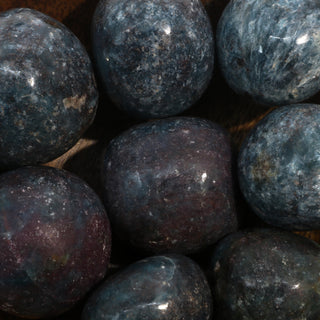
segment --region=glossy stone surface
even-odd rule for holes
[[[238,160],[238,171],[240,187],[246,199],[256,213],[266,222],[276,226],[293,229],[311,230],[320,228],[320,200],[319,196],[320,184],[320,158],[319,154],[320,146],[320,105],[306,104],[297,104],[278,108],[271,112],[260,122],[255,127],[244,142],[241,148]]]
[[[0,175],[0,309],[15,315],[28,318],[50,317],[63,312],[70,308],[77,302],[99,281],[103,278],[106,272],[110,254],[111,239],[109,221],[101,201],[91,188],[77,177],[65,171],[47,167],[24,167]]]
[[[132,116],[140,118],[158,118],[179,114],[197,101],[206,88],[211,78],[214,61],[214,41],[210,22],[206,12],[200,0],[156,0],[152,1],[136,0],[101,0],[96,9],[92,25],[93,51],[96,59],[97,69],[105,86],[107,92],[115,104]]]
[[[242,231],[228,236],[221,241],[212,253],[210,265],[210,282],[214,299],[215,319],[220,320],[263,320],[276,319],[280,320],[297,319],[315,320],[320,318],[320,303],[319,278],[320,268],[319,264],[320,254],[320,245],[304,237],[285,231],[266,229],[248,231]]]
[[[212,316],[212,299],[210,289],[206,279],[202,271],[198,265],[190,259],[181,255],[164,255],[149,257],[130,265],[122,271],[107,279],[93,294],[86,303],[82,317],[83,320],[101,320],[105,319],[138,320],[179,320],[183,319],[194,320],[209,320]]]
[[[131,128],[111,141],[105,152],[102,173],[105,203],[111,222],[114,233],[120,238],[140,250],[150,252],[169,252],[184,253],[195,252],[214,242],[221,237],[237,228],[237,219],[234,206],[231,165],[231,155],[230,144],[227,133],[218,125],[208,120],[184,117],[179,117],[151,121]]]
[[[281,0],[277,1],[261,0],[232,0],[225,9],[219,21],[217,33],[217,47],[219,64],[223,74],[230,86],[238,93],[251,95],[256,101],[264,104],[283,105],[299,102],[312,96],[320,90],[320,2],[312,0]]]
[[[37,11],[29,9],[15,9],[0,13],[0,162],[0,169],[46,162],[59,156],[73,146],[92,122],[96,113],[98,94],[91,63],[87,53],[75,35],[59,22]]]

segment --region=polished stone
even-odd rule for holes
[[[278,108],[269,113],[251,132],[243,143],[238,160],[238,171],[240,187],[246,199],[256,213],[266,222],[273,225],[290,229],[311,230],[320,228],[320,199],[319,195],[320,185],[320,105],[308,104],[297,104]]]
[[[129,244],[142,251],[158,253],[169,252],[184,253],[195,252],[213,243],[226,234],[233,231],[237,228],[237,219],[234,202],[231,147],[227,132],[218,125],[208,120],[188,117],[178,117],[151,121],[137,125],[131,128],[112,140],[105,151],[102,172],[105,205],[111,221],[114,234]]]
[[[102,0],[97,6],[92,25],[93,50],[98,70],[107,92],[115,104],[132,116],[140,118],[156,118],[170,116],[180,113],[195,103],[200,97],[210,81],[214,62],[214,44],[213,35],[209,18],[200,0],[156,0],[152,1],[136,0]]]
[[[210,256],[209,275],[210,283],[214,300],[215,320],[266,320],[275,319],[279,320],[300,319],[316,320],[320,318],[320,302],[319,279],[320,267],[319,263],[320,257],[320,246],[316,243],[299,235],[285,231],[269,229],[258,229],[249,231],[242,231],[228,236],[218,243]]]
[[[250,95],[257,101],[263,104],[274,105],[284,105],[302,101],[312,96],[320,90],[320,2],[312,0],[281,0],[277,1],[263,0],[236,0],[230,1],[219,21],[217,35],[217,46],[219,65],[225,78],[230,86],[238,93]]]
[[[208,320],[212,319],[212,299],[210,289],[207,280],[199,266],[189,258],[178,255],[164,255],[162,256],[155,256],[146,258],[128,266],[123,270],[109,278],[90,296],[84,308],[82,320],[105,320],[109,319],[134,320],[179,320],[183,319],[194,320]]]
[[[23,167],[0,175],[0,309],[17,316],[35,319],[55,316],[73,307],[98,282],[102,280],[106,272],[110,256],[111,236],[108,217],[100,200],[93,190],[79,178],[65,171],[47,167]]]
[[[92,122],[96,112],[98,95],[91,62],[86,51],[78,39],[64,25],[52,18],[37,11],[25,8],[15,9],[0,13],[0,158],[0,170],[25,165],[42,163],[52,160],[65,152],[73,146]]]

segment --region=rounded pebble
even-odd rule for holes
[[[290,229],[311,230],[320,228],[320,199],[319,195],[320,183],[320,105],[310,104],[297,104],[281,107],[274,110],[258,123],[245,140],[241,148],[238,160],[238,171],[240,187],[246,199],[258,216],[271,225]]]
[[[100,200],[93,190],[84,182],[69,172],[47,167],[24,167],[0,175],[0,309],[16,316],[35,319],[55,316],[73,307],[96,284],[103,279],[106,272],[110,256],[111,236],[108,217]]]
[[[86,51],[76,36],[62,24],[54,19],[35,10],[24,8],[0,12],[0,80],[1,84],[0,95],[0,170],[26,165],[33,165],[50,161],[61,155],[73,146],[92,122],[96,113],[98,94],[91,62]]]
[[[232,0],[226,7],[218,23],[217,38],[217,49],[219,65],[228,84],[238,93],[250,95],[258,102],[269,105],[285,105],[302,101],[312,96],[320,90],[320,7],[319,2],[312,0],[281,0],[277,1],[261,0]]]
[[[276,319],[280,320],[297,319],[304,319],[315,320],[320,318],[320,302],[319,279],[320,268],[319,264],[320,254],[320,245],[306,238],[287,231],[268,229],[257,229],[248,231],[242,231],[226,236],[214,249],[210,257],[209,275],[214,300],[215,320],[237,320],[241,319],[250,320],[265,320]]]
[[[137,249],[143,251],[157,253],[172,252],[179,253],[196,252],[213,243],[226,234],[237,229],[237,218],[234,202],[231,147],[228,135],[220,126],[208,120],[188,117],[177,117],[150,121],[131,128],[112,140],[105,151],[102,172],[104,199],[111,222],[114,234]]]
[[[106,319],[139,320],[178,320],[182,319],[195,320],[208,320],[212,318],[212,299],[210,289],[207,280],[199,266],[189,258],[178,255],[165,255],[161,256],[155,256],[146,258],[128,266],[123,270],[109,278],[90,296],[84,308],[82,316],[82,320],[101,320]]]
[[[96,59],[97,69],[105,86],[106,91],[115,104],[130,115],[137,118],[155,118],[171,116],[180,113],[188,108],[198,100],[210,82],[214,63],[214,44],[213,35],[209,18],[200,0],[156,0],[152,1],[136,0],[101,0],[96,9],[92,24],[93,52]]]

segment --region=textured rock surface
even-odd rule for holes
[[[1,84],[0,93],[0,169],[5,168],[46,162],[55,158],[62,154],[74,145],[93,120],[96,112],[98,94],[90,60],[86,52],[77,38],[61,23],[37,11],[29,9],[14,9],[0,14],[0,80]]]
[[[209,320],[212,316],[212,299],[210,289],[206,279],[200,267],[190,259],[186,257],[178,255],[166,255],[160,256],[149,257],[126,267],[126,269],[108,279],[97,289],[89,299],[85,306],[82,318],[84,320],[120,319],[141,320],[179,320],[183,319],[196,320]]]
[[[194,252],[214,242],[227,233],[234,231],[237,226],[237,222],[234,205],[231,165],[231,152],[227,134],[221,127],[208,120],[184,117],[176,117],[148,122],[131,128],[110,142],[105,153],[102,174],[106,206],[115,234],[137,248],[152,252],[176,252],[181,253]]]
[[[225,77],[230,86],[238,93],[248,94],[261,103],[283,105],[301,101],[315,94],[320,88],[320,3],[313,0],[281,0],[277,1],[261,0],[232,0],[227,6],[219,22],[217,34],[217,43],[219,63]]]
[[[131,115],[140,118],[158,118],[177,114],[188,108],[200,97],[210,81],[213,68],[214,54],[213,36],[209,19],[200,0],[157,0],[153,1],[135,0],[101,0],[97,7],[93,21],[93,49],[96,59],[98,69],[110,97],[119,107]]]
[[[240,187],[247,200],[257,214],[268,223],[278,226],[292,229],[309,230],[320,228],[320,124],[320,105],[304,104],[298,104],[281,107],[271,112],[260,122],[255,127],[244,142],[241,149],[238,161],[238,170]]]
[[[215,319],[220,320],[263,320],[276,319],[280,320],[297,319],[315,320],[320,318],[319,263],[320,255],[320,247],[315,242],[287,231],[267,229],[249,231],[243,231],[228,236],[219,243],[211,257],[210,274],[210,282],[214,299]]]
[[[47,167],[26,167],[5,173],[0,176],[0,309],[16,315],[31,318],[36,318],[52,316],[60,313],[70,308],[85,295],[92,286],[102,279],[106,272],[110,254],[111,235],[108,218],[101,202],[95,193],[83,181],[67,172]]]

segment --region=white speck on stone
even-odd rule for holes
[[[309,36],[308,34],[304,34],[304,35],[300,37],[296,40],[296,44],[299,45],[303,44],[309,41]]]
[[[292,40],[292,37],[282,37],[270,35],[269,38],[279,40],[285,41],[283,42],[288,43]]]
[[[294,290],[299,289],[300,285],[300,283],[293,285],[292,288]]]
[[[169,25],[165,25],[163,28],[164,33],[167,35],[169,35],[171,32],[171,27]]]
[[[28,81],[28,84],[32,87],[34,87],[35,83],[35,81],[34,77],[30,77],[27,81]]]
[[[161,310],[166,310],[168,307],[169,303],[164,303],[166,304],[162,304],[158,306],[158,309]]]
[[[203,183],[206,181],[207,177],[207,173],[205,172],[204,172],[201,177],[202,184]]]
[[[11,69],[9,65],[5,65],[2,67],[0,67],[0,71],[4,72],[5,73],[11,74],[17,76],[19,76],[21,72],[21,71]]]

